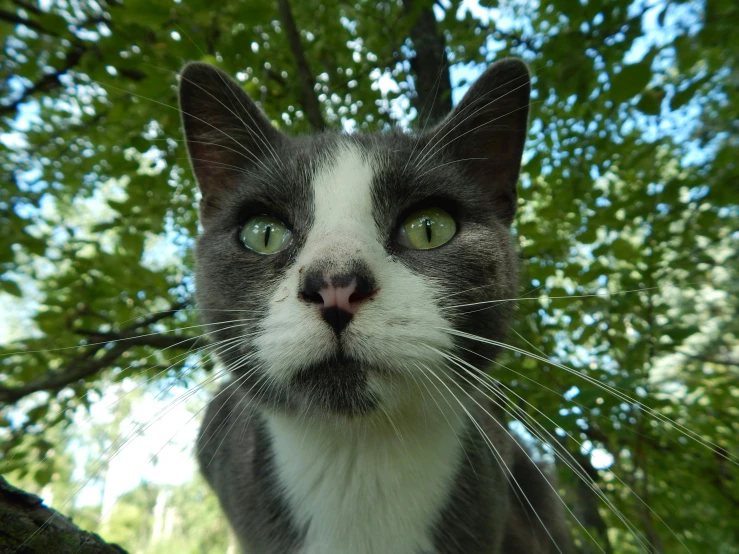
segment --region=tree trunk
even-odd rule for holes
[[[433,10],[433,3],[423,0],[403,0],[404,12],[411,17],[416,17],[410,32],[415,55],[410,61],[414,73],[415,93],[411,100],[418,113],[416,124],[420,131],[428,124],[433,124],[442,120],[452,109],[450,76],[444,36],[438,29]]]
[[[40,498],[12,486],[0,476],[0,552],[18,554],[127,554],[124,550],[117,545],[105,543],[99,536],[79,529],[68,518],[45,506]]]
[[[292,10],[288,0],[278,0],[278,7],[281,19],[284,26],[289,45],[297,66],[300,102],[309,123],[314,131],[320,131],[326,129],[326,124],[323,118],[321,107],[315,92],[315,79],[308,63],[299,33],[294,20]]]

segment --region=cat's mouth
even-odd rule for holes
[[[348,356],[341,351],[334,355],[304,368],[294,374],[290,381],[290,387],[293,391],[305,396],[308,403],[315,407],[334,413],[340,413],[344,415],[358,416],[374,411],[380,401],[368,387],[368,376],[373,373],[383,373],[382,369],[371,366],[359,360]]]

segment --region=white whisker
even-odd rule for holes
[[[632,534],[637,541],[642,541],[637,530],[597,485],[580,467],[576,460],[563,447],[563,451],[573,460],[571,462],[557,450],[555,441],[551,440],[552,436],[544,427],[529,414],[519,408],[499,390],[481,378],[480,373],[493,380],[483,372],[468,362],[451,354],[437,352],[453,363],[460,369],[469,375],[506,404],[501,404],[486,394],[466,378],[461,376],[465,381],[502,409],[514,416],[505,405],[511,405],[517,414],[523,414],[526,421],[531,421],[541,428],[551,439],[546,441],[536,428],[527,427],[529,431],[533,433],[543,442],[550,445],[555,453],[566,466],[587,485],[590,490],[607,505]],[[652,551],[644,546],[647,553]]]
[[[550,538],[555,547],[560,554],[563,554],[549,530],[542,520],[525,494],[521,486],[506,463],[502,456],[490,439],[469,411],[449,388],[444,381],[440,378],[427,366],[424,367],[446,388],[452,397],[459,403],[460,407],[466,414],[475,427],[476,427],[485,441],[504,472],[516,486],[529,506],[543,528]],[[473,398],[460,386],[452,380],[453,384],[454,383],[498,425],[512,438],[509,431],[491,414]],[[554,487],[549,484],[558,499],[569,509],[559,495]],[[547,482],[546,477],[540,469],[535,465]],[[571,511],[570,512],[578,523],[580,523]]]
[[[620,400],[629,402],[643,409],[657,419],[677,430],[685,436],[707,448],[709,448],[716,454],[734,465],[739,466],[734,456],[723,452],[720,446],[701,437],[696,433],[657,411],[622,392],[618,388],[605,384],[590,376],[549,359],[501,342],[483,338],[457,330],[445,328],[444,331],[454,335],[489,344],[513,351],[552,365],[584,380],[608,392]]]

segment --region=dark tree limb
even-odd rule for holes
[[[689,358],[699,361],[712,364],[730,366],[735,367],[739,367],[739,361],[732,360],[728,359],[712,358],[707,356],[700,355],[696,355],[685,353],[681,353]]]
[[[532,42],[521,35],[514,33],[502,31],[496,28],[492,22],[487,24],[481,24],[475,20],[475,27],[480,29],[482,35],[492,35],[493,39],[508,41],[512,47],[516,47],[522,45],[532,52],[535,53],[539,53],[540,48]]]
[[[72,523],[70,519],[45,506],[40,498],[12,486],[0,476],[0,552],[6,553],[25,554],[127,554],[119,545],[105,543],[98,535],[82,531]]]
[[[443,34],[439,32],[433,10],[433,3],[420,0],[403,0],[404,11],[408,16],[416,18],[411,28],[410,34],[416,55],[409,61],[415,76],[415,94],[411,100],[418,113],[417,122],[424,127],[427,122],[435,123],[444,118],[452,109],[450,73],[446,55],[446,44]]]
[[[16,387],[0,386],[0,404],[12,404],[29,395],[39,391],[58,392],[64,388],[112,366],[125,352],[134,347],[145,346],[160,349],[169,349],[188,350],[205,340],[201,337],[193,337],[152,333],[141,333],[142,329],[173,315],[189,304],[189,300],[174,305],[168,310],[153,314],[140,319],[118,333],[103,333],[79,331],[90,338],[89,349],[82,355],[75,358],[64,368],[44,375],[35,381]]]
[[[326,128],[326,124],[323,118],[321,106],[315,93],[315,79],[308,63],[302,43],[293,16],[292,10],[288,0],[277,0],[281,20],[284,26],[291,52],[296,62],[299,85],[299,98],[307,119],[313,130],[320,131]]]
[[[87,378],[113,365],[129,349],[136,346],[148,346],[160,349],[168,348],[191,349],[202,339],[198,337],[169,336],[157,335],[128,338],[111,338],[118,335],[105,335],[105,344],[93,346],[91,351],[84,356],[76,359],[64,369],[47,374],[38,380],[19,387],[0,387],[0,404],[11,404],[29,395],[40,391],[57,392],[76,382]],[[102,350],[106,352],[100,357],[91,357]],[[114,344],[105,351],[104,345]]]
[[[171,305],[169,309],[156,313],[151,314],[145,317],[139,319],[128,329],[135,330],[140,329],[167,318],[182,310],[191,304],[191,299],[188,299]]]
[[[12,3],[21,8],[27,11],[35,14],[40,15],[44,13],[39,7],[31,3],[24,0],[12,0]]]
[[[577,451],[570,454],[582,473],[587,478],[578,478],[573,488],[578,501],[575,508],[578,519],[586,528],[594,530],[598,536],[601,542],[600,546],[606,554],[611,554],[615,552],[608,536],[608,525],[600,514],[599,509],[600,499],[590,485],[591,482],[594,487],[598,487],[599,476],[597,471],[590,462],[589,458]]]
[[[19,105],[25,102],[33,96],[39,93],[47,92],[56,88],[61,85],[60,77],[77,65],[87,49],[83,46],[79,44],[71,49],[66,58],[62,67],[52,73],[46,74],[38,80],[31,86],[25,89],[19,98],[9,104],[4,105],[0,105],[0,115],[4,115],[12,113],[16,111]]]
[[[278,73],[271,69],[265,69],[265,72],[269,79],[275,81],[283,87],[285,87],[287,84],[286,80]]]
[[[95,342],[102,341],[109,337],[112,340],[118,340],[126,338],[133,338],[134,332],[170,317],[191,304],[191,299],[188,299],[171,305],[169,309],[152,313],[144,317],[137,318],[131,325],[126,327],[121,332],[103,333],[98,331],[79,329],[74,329],[75,333],[97,338]],[[85,308],[80,313],[87,315],[96,315],[103,318],[103,316]],[[105,318],[106,322],[109,319]]]
[[[11,12],[0,10],[0,20],[16,25],[23,25],[29,28],[37,31],[41,33],[53,36],[59,36],[47,30],[39,24],[29,19],[23,18]]]

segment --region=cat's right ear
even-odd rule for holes
[[[179,100],[184,130],[190,161],[203,197],[201,209],[204,213],[211,207],[217,208],[222,191],[245,180],[254,168],[261,167],[270,160],[281,143],[289,139],[273,127],[258,107],[234,80],[214,66],[204,63],[189,63],[180,73]]]

